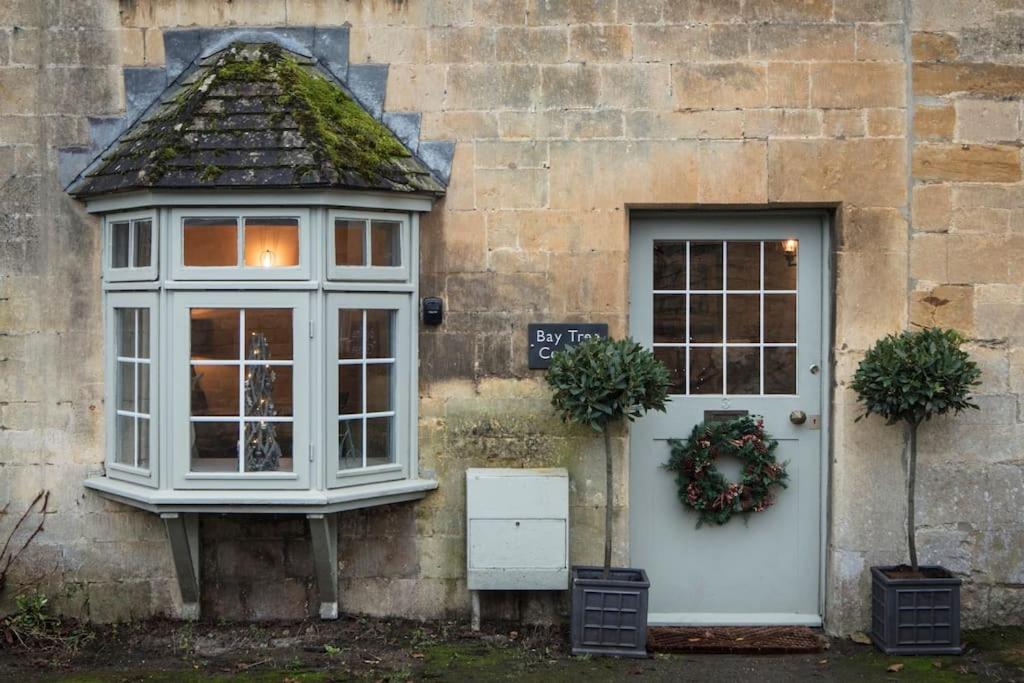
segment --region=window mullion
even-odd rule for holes
[[[244,455],[247,445],[245,439],[245,384],[247,367],[245,363],[245,308],[239,308],[239,369],[238,373],[239,379],[239,437],[236,452],[238,472],[244,475]]]
[[[362,423],[362,460],[361,465],[364,469],[367,465],[367,440],[368,423],[366,415],[368,411],[367,408],[367,366],[366,362],[367,356],[367,311],[365,308],[362,312],[361,356],[363,361],[360,368],[361,374],[361,385],[362,399],[361,406],[363,415],[361,419]]]

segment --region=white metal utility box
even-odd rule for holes
[[[527,469],[473,468],[467,470],[467,557],[468,589],[473,590],[566,590],[568,586],[568,472],[562,468]]]

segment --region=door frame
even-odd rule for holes
[[[734,216],[748,219],[760,216],[784,217],[788,216],[813,217],[818,219],[821,233],[821,350],[822,365],[821,372],[821,427],[819,432],[820,472],[820,508],[818,556],[819,575],[817,600],[821,623],[808,625],[825,627],[828,588],[827,559],[828,544],[831,534],[831,464],[833,453],[833,437],[832,418],[835,396],[833,381],[835,321],[835,269],[833,245],[837,219],[836,207],[831,205],[799,208],[746,207],[714,208],[626,208],[627,246],[631,241],[634,221],[639,218],[727,217]],[[626,328],[628,332],[632,314],[633,294],[630,288],[631,278],[628,269],[632,267],[632,260],[627,247],[627,315]],[[627,459],[624,465],[628,473],[631,465],[632,431],[628,440]],[[695,625],[713,625],[713,620],[709,620]],[[630,541],[629,558],[632,567],[632,545]],[[631,519],[627,519],[626,530],[631,528]],[[633,510],[631,503],[627,508],[631,517]],[[774,625],[765,622],[757,625]]]

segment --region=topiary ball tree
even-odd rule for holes
[[[616,340],[593,337],[575,346],[571,346],[553,354],[546,376],[547,383],[553,391],[552,404],[563,421],[588,426],[603,435],[606,465],[606,506],[604,558],[604,577],[608,577],[611,567],[613,474],[609,425],[624,420],[632,421],[651,410],[664,412],[670,384],[669,374],[663,363],[656,359],[653,353],[631,339]]]
[[[907,474],[907,533],[910,562],[913,572],[919,570],[915,539],[915,491],[918,427],[933,417],[951,412],[956,414],[968,408],[979,409],[972,401],[971,388],[979,384],[980,370],[961,347],[965,340],[957,331],[937,328],[931,328],[886,336],[869,349],[858,367],[851,384],[864,408],[864,413],[857,417],[857,421],[873,414],[879,415],[890,425],[901,422],[905,425],[905,447],[908,453]]]

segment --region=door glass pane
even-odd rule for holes
[[[254,308],[245,308],[246,360],[291,360],[293,352],[292,309]]]
[[[237,360],[239,356],[239,309],[214,308],[210,309],[192,308],[190,312],[191,337],[191,354],[193,359],[226,359]]]
[[[298,218],[246,218],[244,238],[244,262],[246,266],[266,268],[299,266],[299,231]]]
[[[111,264],[112,268],[123,268],[129,266],[129,222],[117,222],[112,224]]]
[[[363,357],[362,342],[363,320],[363,311],[358,309],[341,309],[339,313],[339,359],[358,359]]]
[[[760,394],[760,352],[759,348],[731,347],[727,349],[727,394]]]
[[[362,364],[338,365],[339,384],[338,389],[338,400],[339,414],[345,415],[362,414]]]
[[[392,347],[393,329],[395,314],[393,310],[375,309],[366,309],[366,358],[387,358],[393,355]]]
[[[727,311],[728,315],[727,338],[728,342],[747,343],[758,343],[760,339],[760,296],[755,294],[729,294],[727,298]]]
[[[137,418],[138,432],[138,461],[137,466],[141,468],[148,468],[150,460],[150,432],[149,430],[150,420],[146,418]]]
[[[367,412],[381,412],[388,411],[393,409],[392,395],[393,391],[392,382],[392,366],[389,362],[379,364],[367,364],[366,369],[366,406]]]
[[[150,220],[140,220],[134,222],[134,252],[133,267],[147,267],[151,265],[152,239],[152,224]]]
[[[186,218],[183,223],[183,262],[186,267],[238,266],[237,226],[235,218]]]
[[[654,299],[654,342],[659,343],[683,343],[686,339],[686,325],[685,314],[686,296],[677,294],[655,294]]]
[[[238,457],[239,425],[238,421],[222,422],[197,422],[193,421],[190,426],[191,471],[196,472],[238,472]]]
[[[661,241],[654,241],[653,254],[653,290],[686,290],[686,241]]]
[[[135,462],[135,451],[134,447],[135,439],[135,422],[133,418],[129,416],[117,415],[115,423],[115,462],[122,465],[134,466]]]
[[[772,290],[795,290],[797,285],[798,240],[783,240],[781,241],[765,241],[764,248],[765,289]]]
[[[335,224],[335,265],[342,266],[361,266],[366,265],[365,256],[365,221],[359,220],[336,219]]]
[[[659,347],[654,349],[654,356],[665,365],[668,370],[671,382],[669,390],[670,394],[686,394],[685,379],[685,361],[686,349],[681,347]]]
[[[224,365],[211,365],[193,364],[190,369],[191,387],[190,405],[192,416],[237,416],[239,411],[239,368],[238,364]]]
[[[764,349],[765,379],[764,394],[796,394],[796,347],[769,347]]]
[[[362,468],[362,451],[363,447],[362,430],[363,422],[361,418],[345,420],[339,420],[339,470]]]
[[[366,466],[384,465],[393,462],[393,418],[389,417],[368,418],[365,425],[366,435]]]
[[[120,410],[135,412],[135,364],[128,362],[117,362],[117,408]]]
[[[792,343],[796,341],[796,294],[766,294],[764,298],[765,318],[765,343]]]
[[[727,286],[729,290],[758,290],[760,286],[760,242],[740,241],[729,241],[727,245]]]
[[[722,290],[723,283],[722,254],[723,256],[722,242],[690,242],[690,290]]]
[[[371,224],[371,265],[376,266],[401,266],[400,253],[400,223],[396,222],[373,220]]]
[[[722,348],[690,348],[690,384],[689,388],[691,394],[722,394]]]
[[[721,343],[723,339],[722,320],[722,296],[717,294],[690,294],[690,343]]]
[[[288,422],[258,421],[246,421],[245,426],[245,472],[268,472],[291,471],[292,467],[293,433],[292,424]]]

